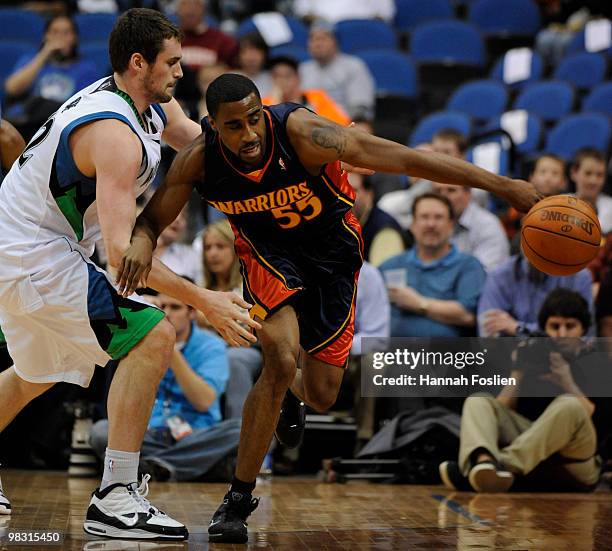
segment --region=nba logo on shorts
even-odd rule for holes
[[[108,467],[110,472],[113,472],[114,465],[114,461],[113,459],[109,459],[108,462]]]

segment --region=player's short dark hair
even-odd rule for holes
[[[183,37],[182,31],[176,26],[163,14],[155,10],[144,8],[134,8],[126,11],[116,21],[109,38],[109,55],[113,72],[122,73],[127,69],[132,55],[139,52],[149,64],[153,63],[162,49],[164,40],[175,38],[180,41]]]
[[[297,60],[291,56],[279,55],[280,56],[275,56],[269,60],[269,69],[272,70],[275,66],[280,65],[286,65],[290,67],[297,74],[299,70],[299,64]]]
[[[215,118],[222,103],[227,103],[239,101],[254,93],[259,100],[261,100],[260,94],[255,84],[248,78],[242,75],[235,73],[226,73],[215,79],[209,86],[206,92],[206,106],[211,117]]]
[[[605,155],[598,149],[589,147],[585,147],[578,150],[573,159],[572,164],[572,169],[578,170],[584,160],[589,159],[593,159],[601,163],[605,164],[606,160]]]
[[[588,303],[583,296],[576,292],[566,288],[559,287],[549,293],[541,307],[538,316],[538,324],[543,331],[547,322],[550,317],[557,316],[565,318],[574,318],[579,320],[582,325],[585,334],[591,323],[591,316]]]
[[[432,139],[440,139],[444,140],[453,141],[457,146],[461,154],[463,154],[467,151],[468,143],[466,136],[462,133],[455,129],[451,128],[446,128],[440,130],[436,132]]]
[[[413,202],[411,209],[411,214],[414,219],[416,213],[417,207],[419,202],[425,199],[434,199],[439,201],[444,204],[447,208],[449,212],[450,219],[453,220],[455,219],[455,215],[453,207],[449,199],[445,196],[438,193],[432,192],[427,192],[416,197]]]

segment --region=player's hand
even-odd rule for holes
[[[116,280],[118,287],[118,293],[124,297],[131,295],[138,288],[143,288],[147,286],[147,279],[152,266],[153,256],[153,245],[148,237],[138,236],[133,236],[131,245],[124,253],[117,275]]]
[[[257,339],[251,330],[261,330],[261,325],[249,316],[248,311],[252,306],[246,302],[239,296],[232,292],[219,292],[202,289],[199,300],[192,305],[205,315],[208,322],[225,340],[232,347],[244,346],[248,347],[252,343],[256,343]]]
[[[507,200],[514,208],[521,212],[527,212],[539,201],[545,198],[545,195],[538,191],[534,184],[527,181],[516,179],[508,179],[508,184],[506,188],[501,191],[503,198]]]

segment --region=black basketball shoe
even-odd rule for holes
[[[456,461],[445,461],[439,465],[439,472],[442,482],[448,489],[460,491],[471,491],[473,490],[467,477],[462,474]]]
[[[97,489],[93,494],[88,508],[84,525],[84,531],[90,534],[109,538],[132,539],[183,540],[188,539],[188,532],[186,527],[152,505],[147,499],[149,475],[144,475],[141,485],[137,487],[136,483],[128,484],[115,483],[102,490]]]
[[[303,437],[305,425],[306,410],[304,402],[300,400],[288,389],[281,407],[280,415],[275,432],[276,437],[280,443],[289,448],[295,448],[301,444]]]
[[[239,492],[231,491],[224,496],[223,502],[214,514],[208,527],[209,539],[210,542],[232,543],[242,544],[248,541],[247,525],[246,520],[249,515],[257,508],[259,502],[259,498],[253,498],[251,494],[243,494]]]

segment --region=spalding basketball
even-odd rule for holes
[[[521,234],[521,242],[523,251],[528,260],[539,270],[548,274],[560,276],[573,274],[586,267],[597,254],[600,246],[601,238],[600,222],[593,208],[586,202],[570,195],[555,195],[540,201],[533,206],[523,220]]]

